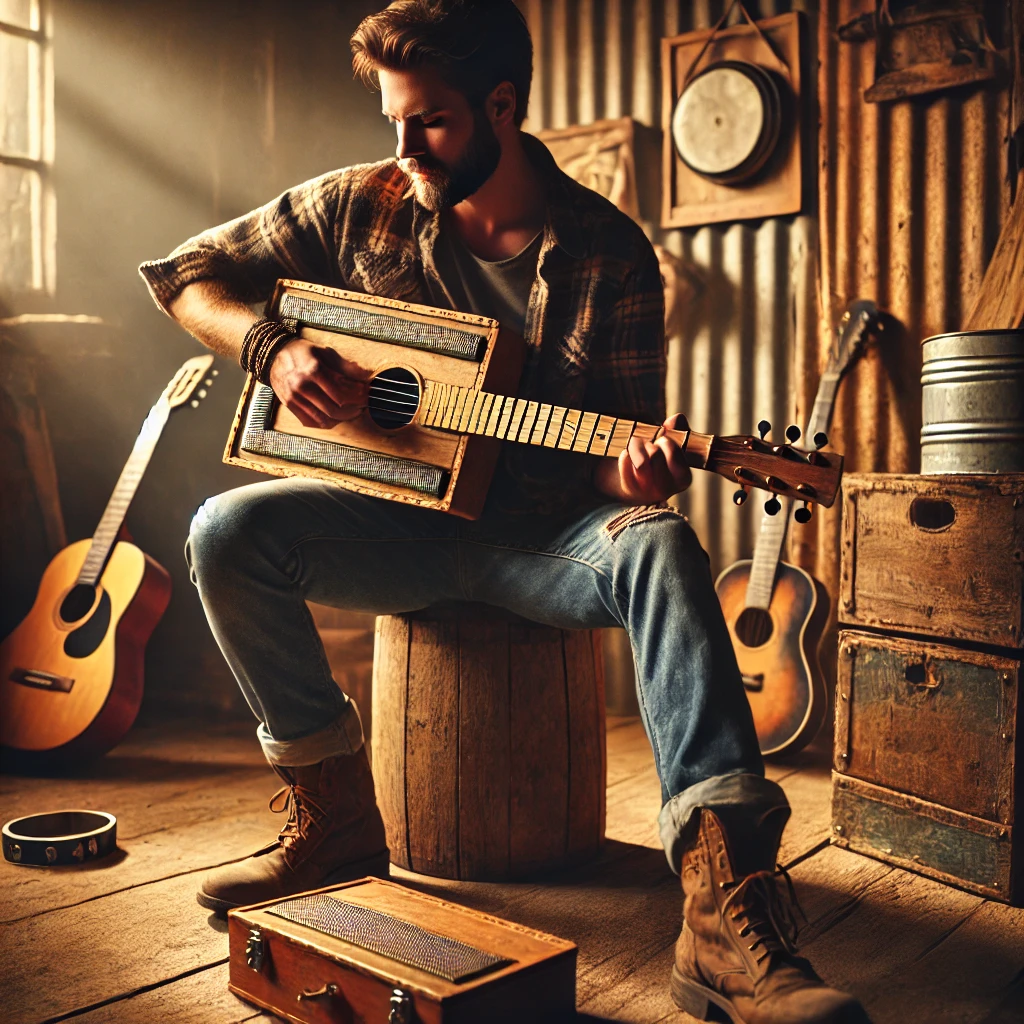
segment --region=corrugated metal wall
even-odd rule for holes
[[[846,454],[848,472],[915,472],[919,470],[920,390],[920,342],[927,336],[959,328],[984,275],[1010,203],[1004,151],[1008,124],[1008,89],[991,87],[948,91],[893,104],[866,104],[861,95],[874,78],[874,43],[840,43],[836,28],[873,9],[873,0],[831,0],[823,5],[818,29],[820,122],[819,150],[820,266],[823,322],[833,322],[849,299],[870,298],[894,318],[880,340],[856,367],[840,393],[831,439]],[[789,553],[836,592],[838,509],[818,518],[817,523]],[[824,353],[809,348],[796,376],[801,385],[799,408],[808,408]]]
[[[810,211],[803,216],[663,232],[653,223],[645,224],[651,237],[696,266],[705,283],[681,334],[669,340],[668,404],[670,411],[685,411],[694,429],[718,433],[751,433],[760,419],[767,418],[780,431],[795,418],[795,369],[808,350],[816,352],[815,258],[816,222]],[[728,5],[722,0],[521,0],[535,43],[535,69],[527,130],[561,127],[628,115],[648,127],[661,128],[660,38],[713,25]],[[762,503],[752,500],[741,510],[731,504],[732,484],[711,474],[700,474],[681,500],[711,557],[715,572],[752,552]],[[817,6],[812,3],[766,2],[748,5],[752,15],[763,17]],[[804,73],[813,89],[814,54],[806,54]],[[805,177],[813,177],[814,153],[805,153]],[[814,18],[805,37],[809,50],[815,43]]]
[[[694,429],[718,433],[752,433],[764,417],[780,432],[790,422],[804,423],[814,397],[834,325],[848,300],[868,297],[893,316],[879,345],[868,352],[841,389],[830,440],[847,457],[847,471],[916,471],[919,467],[920,339],[959,326],[994,248],[1010,200],[1002,163],[1008,119],[1008,91],[989,88],[955,92],[889,105],[865,104],[861,95],[874,76],[874,43],[839,43],[837,27],[874,8],[874,0],[764,0],[746,5],[756,19],[800,9],[807,17],[803,71],[811,111],[820,115],[805,134],[805,208],[800,216],[662,232],[655,223],[644,224],[652,238],[698,267],[705,286],[680,335],[669,339],[668,408],[686,412]],[[520,0],[537,47],[528,131],[627,116],[661,129],[660,37],[714,25],[729,0]],[[718,476],[699,474],[681,501],[710,555],[714,572],[752,554],[763,505],[756,500],[737,510],[731,503],[732,485]],[[810,526],[791,525],[789,557],[821,578],[833,596],[837,595],[839,504],[832,511],[817,510]],[[834,674],[834,646],[826,637],[821,656],[827,677]]]

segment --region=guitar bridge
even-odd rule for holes
[[[33,670],[21,668],[14,668],[9,677],[12,682],[31,687],[57,692],[70,693],[75,681],[73,678],[38,670]]]

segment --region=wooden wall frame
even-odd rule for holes
[[[662,39],[663,182],[661,227],[666,228],[689,227],[719,222],[763,218],[800,212],[802,200],[802,113],[801,38],[804,28],[798,11],[759,21],[757,25],[789,69],[792,94],[784,108],[783,134],[768,163],[751,182],[731,187],[712,182],[691,170],[676,153],[671,131],[673,108],[689,71],[699,59],[713,30],[696,31]],[[740,60],[762,64],[766,46],[751,25],[742,24],[718,31],[704,55],[707,60]]]

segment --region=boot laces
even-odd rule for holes
[[[747,948],[752,952],[758,947],[762,949],[755,959],[758,966],[773,953],[796,955],[799,929],[794,909],[806,924],[807,919],[797,899],[790,875],[780,864],[775,872],[762,871],[749,874],[738,880],[719,882],[722,889],[730,890],[722,905],[722,918],[728,911],[730,919],[735,920],[742,914],[746,920],[737,933],[742,938],[754,936]],[[776,880],[780,875],[784,878],[788,892],[782,891]]]
[[[325,808],[317,801],[315,792],[298,785],[291,784],[284,786],[273,795],[268,806],[275,813],[288,812],[288,818],[278,837],[279,843],[287,849],[307,837],[311,826],[323,830],[323,823],[327,815]],[[281,803],[281,796],[285,796],[285,800]]]

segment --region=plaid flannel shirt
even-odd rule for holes
[[[612,204],[559,171],[547,147],[532,136],[523,135],[529,156],[542,173],[547,186],[547,214],[535,281],[530,294],[525,331],[528,354],[518,396],[655,424],[664,418],[665,357],[662,283],[654,250],[640,228]],[[164,309],[188,283],[209,277],[225,280],[248,302],[268,300],[278,278],[286,277],[429,305],[438,293],[447,294],[433,260],[441,215],[427,211],[414,198],[409,180],[393,159],[335,170],[291,189],[263,207],[186,241],[167,257],[139,267],[156,302]],[[507,443],[487,508],[516,513],[558,514],[581,510],[600,500],[591,487],[592,457]]]

